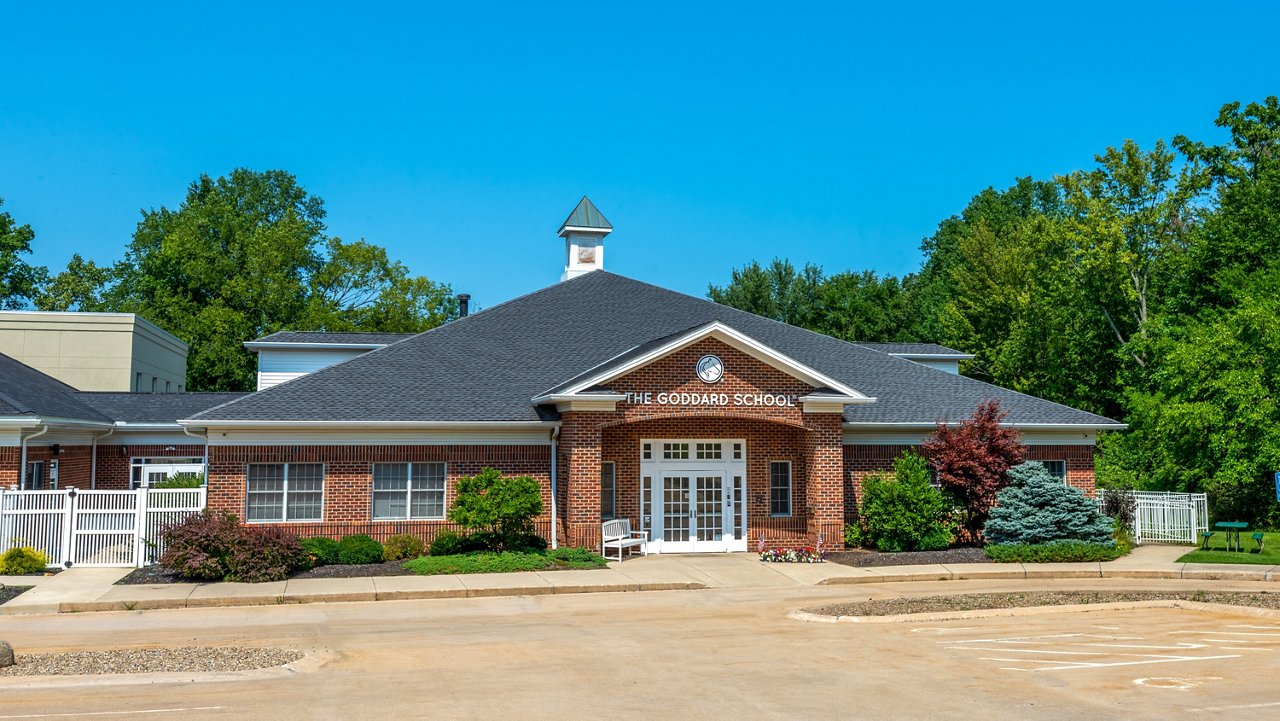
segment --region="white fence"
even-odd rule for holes
[[[1201,532],[1208,530],[1208,507],[1206,494],[1194,494],[1146,491],[1132,491],[1135,501],[1133,536],[1136,543],[1161,543],[1198,544]],[[1100,490],[1098,497],[1100,508],[1103,501],[1103,494]]]
[[[82,490],[72,489],[41,491],[0,490],[0,554],[12,547],[29,546],[45,553],[50,566],[113,566],[140,567],[153,563],[163,550],[160,535],[161,528],[204,509],[207,489],[139,489],[134,491]]]

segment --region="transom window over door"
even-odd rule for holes
[[[446,501],[446,468],[443,462],[416,462],[412,463],[373,463],[373,491],[372,496],[373,516],[374,520],[431,520],[444,518]]]
[[[252,522],[322,521],[324,473],[323,465],[318,463],[287,463],[283,464],[248,464],[246,480],[246,520]]]

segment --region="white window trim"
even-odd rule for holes
[[[246,463],[246,467],[245,524],[276,524],[295,523],[300,524],[323,523],[327,490],[327,468],[323,462],[282,462],[276,463],[260,462],[256,463]],[[248,520],[248,504],[249,492],[247,487],[248,477],[248,468],[253,465],[284,465],[283,494],[281,510],[283,517],[279,520]],[[319,465],[321,469],[321,482],[320,517],[316,519],[288,519],[289,469],[290,465]]]
[[[414,521],[440,521],[447,520],[449,501],[448,464],[442,461],[418,461],[414,462],[379,462],[370,464],[370,520],[376,523]],[[373,487],[373,473],[375,465],[408,465],[408,484],[405,490],[406,506],[406,517],[374,517],[373,493],[378,492]],[[416,464],[438,464],[442,466],[444,471],[444,482],[442,510],[442,515],[436,516],[413,517],[411,514],[413,489],[412,484],[412,467]]]
[[[610,466],[612,471],[611,475],[613,491],[611,496],[612,500],[612,507],[607,514],[602,504],[601,513],[601,520],[613,520],[617,518],[617,498],[618,488],[617,469],[616,462],[612,461],[601,461],[602,477],[602,486],[603,484],[603,470],[605,466]]]
[[[768,501],[769,503],[769,516],[773,518],[781,518],[794,517],[794,500],[793,496],[794,482],[792,462],[788,460],[770,460],[768,473],[769,493]],[[784,514],[773,512],[773,466],[776,464],[785,464],[787,467],[787,504],[788,512]]]

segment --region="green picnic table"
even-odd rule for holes
[[[1227,542],[1228,550],[1243,551],[1240,539],[1241,532],[1248,529],[1249,525],[1247,522],[1218,522],[1214,524],[1214,528],[1224,531]]]

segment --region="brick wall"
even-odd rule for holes
[[[914,447],[905,445],[849,445],[844,447],[844,508],[846,520],[856,516],[856,505],[862,497],[862,479],[872,473],[892,470],[894,460],[904,451]],[[1095,447],[1083,445],[1032,445],[1024,447],[1024,460],[1066,460],[1067,484],[1082,490],[1091,497],[1096,493],[1094,466]]]
[[[7,489],[17,485],[20,479],[20,467],[21,451],[19,447],[12,446],[0,447],[0,488]]]
[[[97,449],[97,489],[128,490],[131,482],[131,459],[135,457],[142,458],[202,458],[204,454],[204,446],[199,444],[172,446],[162,445],[99,445]]]
[[[544,514],[540,521],[548,523],[550,510],[549,484],[550,462],[548,446],[471,445],[465,446],[212,446],[209,450],[209,506],[245,515],[247,465],[251,463],[323,463],[325,472],[323,518],[327,535],[341,535],[344,529],[365,529],[370,524],[402,524],[406,521],[372,521],[372,464],[382,462],[444,462],[446,466],[446,507],[454,499],[458,477],[473,475],[486,466],[493,466],[507,476],[528,475],[539,481],[543,489]],[[415,525],[429,526],[431,521],[414,521]]]
[[[843,513],[842,439],[839,414],[805,414],[799,404],[747,406],[721,405],[665,405],[654,403],[619,403],[614,412],[570,411],[562,413],[559,461],[564,496],[563,515],[571,543],[598,547],[600,515],[600,464],[603,459],[617,463],[619,514],[628,516],[639,527],[639,440],[643,438],[745,438],[747,442],[747,502],[749,535],[764,531],[768,540],[783,539],[778,545],[812,539],[822,529],[830,541],[833,526],[838,529]],[[732,395],[805,396],[813,387],[715,339],[705,339],[608,383],[609,390],[621,393],[676,393]],[[785,460],[792,462],[793,516],[787,519],[773,519],[768,512],[768,462]],[[719,356],[726,366],[723,380],[707,385],[696,377],[695,363],[707,353]]]
[[[31,444],[27,449],[27,462],[44,461],[46,478],[48,478],[51,460],[57,458],[59,469],[58,488],[74,487],[84,489],[90,488],[91,466],[91,446],[85,445],[70,446],[66,445],[59,445],[59,455],[53,456],[51,446]],[[20,468],[21,448],[12,449],[17,455],[13,465],[15,471]],[[15,474],[13,484],[17,484],[19,475]]]

